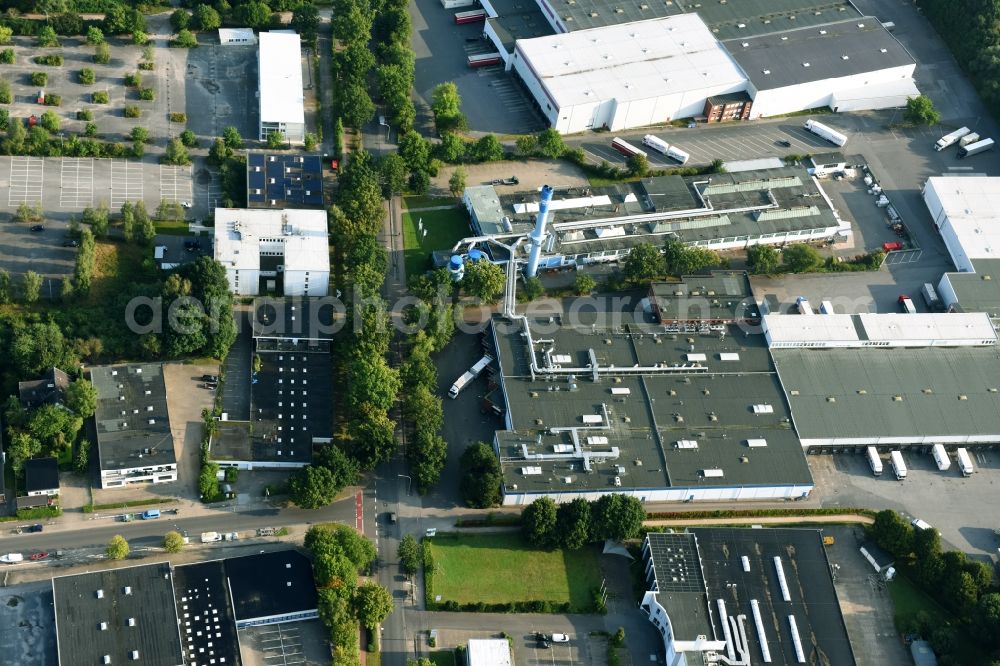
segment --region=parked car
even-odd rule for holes
[[[388,523],[392,524],[396,524],[397,522],[397,516],[395,512],[388,512],[386,516],[387,520]]]
[[[551,641],[556,643],[560,643],[569,642],[569,636],[565,634],[555,633],[551,635]]]
[[[41,560],[47,558],[49,554],[48,552],[37,552],[30,555],[29,558],[30,560],[35,561]]]
[[[426,537],[432,537],[436,536],[436,528],[428,528],[425,533]]]
[[[44,226],[39,224],[38,224],[30,226],[30,231],[32,232],[36,232],[36,233],[44,231]]]
[[[217,383],[219,379],[218,375],[208,374],[204,374],[201,378],[203,382]]]
[[[185,250],[191,252],[197,250],[201,250],[202,246],[200,240],[194,239],[189,239],[184,241],[184,246]]]
[[[536,641],[536,648],[541,649],[548,649],[550,646],[549,642],[543,639]]]
[[[65,247],[77,247],[79,244],[77,240],[71,238],[63,239],[62,246]]]
[[[787,148],[791,147],[791,142],[786,140],[777,140],[776,143],[778,145]]]
[[[37,533],[42,532],[44,528],[42,524],[34,524],[27,527],[27,532],[32,533]]]
[[[181,204],[183,208],[188,209],[192,208],[192,206],[191,202],[187,201],[182,201]]]

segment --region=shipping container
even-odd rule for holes
[[[962,127],[938,139],[935,145],[935,150],[940,151],[958,142],[963,137],[971,133],[970,129],[966,127]]]
[[[611,147],[620,153],[628,157],[629,156],[640,155],[644,157],[648,157],[646,152],[636,147],[621,139],[616,137],[611,141]]]
[[[459,25],[481,22],[485,21],[487,17],[485,10],[481,9],[458,12],[454,16],[455,23]]]
[[[651,148],[662,154],[667,155],[670,148],[669,144],[661,139],[653,135],[645,135],[642,140],[642,144]]]
[[[890,453],[890,461],[897,480],[902,480],[906,478],[907,474],[907,469],[902,455],[900,451],[897,450]]]
[[[975,471],[970,456],[965,448],[957,448],[956,455],[959,467],[963,475],[967,477],[972,475],[971,474]]]
[[[883,467],[881,459],[875,447],[869,446],[866,450],[866,456],[873,475],[880,476],[883,471]]]
[[[847,142],[847,137],[843,134],[821,123],[810,119],[805,122],[804,128],[809,131],[838,146],[844,146]]]
[[[941,444],[935,444],[932,448],[932,454],[939,470],[944,471],[948,470],[951,466],[951,462],[947,452]]]
[[[469,67],[475,68],[500,64],[503,62],[501,55],[497,52],[492,53],[473,55],[468,56],[467,61]]]
[[[958,154],[958,158],[962,158],[993,150],[994,146],[994,142],[991,138],[987,138],[978,142],[960,148]]]

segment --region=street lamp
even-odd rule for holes
[[[397,474],[398,478],[406,478],[408,481],[408,488],[407,493],[409,496],[411,487],[412,481],[411,477],[407,475],[403,474]]]

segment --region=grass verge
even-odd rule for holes
[[[452,247],[455,242],[470,235],[468,214],[463,210],[458,208],[449,210],[428,211],[403,214],[404,252],[406,278],[421,274],[430,267],[430,256],[433,251]],[[421,221],[426,235],[419,230],[418,225]]]
[[[186,220],[156,220],[154,224],[157,234],[180,236],[186,236],[190,235],[189,228],[189,222]]]
[[[454,650],[439,650],[437,651],[431,652],[430,657],[431,662],[436,666],[456,666],[456,660]]]
[[[83,507],[83,513],[90,513],[101,510],[111,510],[123,508],[168,504],[176,502],[176,500],[171,498],[155,498],[151,499],[137,500],[118,503],[96,504],[98,505],[90,504]]]
[[[407,209],[442,206],[455,206],[459,203],[455,197],[436,197],[424,195],[410,195],[402,197],[403,205]]]

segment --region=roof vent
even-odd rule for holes
[[[736,26],[740,29],[744,29],[746,26],[746,24],[742,23],[740,23]]]
[[[865,26],[865,24],[863,23],[858,23],[857,26],[859,28],[864,28]]]
[[[103,589],[98,589],[96,592],[96,596],[99,600],[100,599],[104,598],[104,594]]]
[[[820,30],[819,33],[821,35],[826,35],[827,33],[827,31],[825,30]]]
[[[749,47],[749,43],[747,42],[742,42],[742,47],[745,48]]]
[[[810,67],[810,63],[808,62],[804,62],[803,61],[802,66],[806,68]]]
[[[128,617],[128,626],[133,627],[137,624],[135,618],[130,617],[129,619]]]
[[[887,49],[883,48],[880,48],[880,52],[884,54],[885,53],[887,53]]]
[[[966,394],[960,394],[957,398],[961,401],[965,401],[968,399]]]
[[[794,389],[790,391],[790,395],[794,396],[798,396],[800,394],[799,390]]]
[[[998,393],[998,389],[994,387],[990,387],[988,390],[988,392],[993,393]]]
[[[866,395],[867,393],[866,389],[860,389],[856,391],[858,395]]]
[[[764,75],[768,75],[771,73],[769,69],[765,69],[761,71]]]
[[[788,39],[788,37],[787,36],[783,36],[779,39],[781,39],[781,41],[787,41]]]
[[[934,391],[930,388],[924,388],[923,390],[922,388],[922,393],[927,394],[932,394],[933,392]]]
[[[845,53],[844,55],[840,56],[840,59],[843,60],[850,60],[851,58],[851,56],[850,56]]]
[[[102,631],[106,631],[108,628],[108,623],[103,621],[99,624],[101,632]]]
[[[132,590],[131,586],[125,586],[123,590],[124,594],[126,595],[130,595],[132,594]]]
[[[900,402],[903,401],[903,396],[901,395],[894,395],[892,399],[896,402]]]

